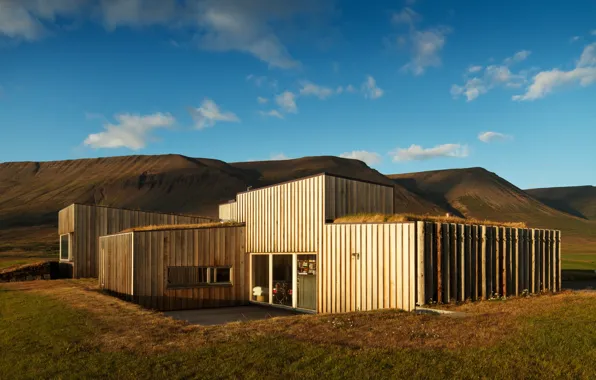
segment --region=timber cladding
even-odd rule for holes
[[[100,286],[104,289],[133,300],[146,307],[161,310],[171,310],[240,305],[248,303],[249,295],[248,283],[249,267],[245,253],[245,227],[218,227],[177,230],[142,231],[106,236],[99,239],[102,262],[100,266]],[[168,277],[183,272],[194,273],[193,282],[184,286]],[[220,269],[230,273],[229,281],[222,283],[215,283],[215,271]],[[198,284],[197,281],[208,281],[195,274],[210,271],[211,283]],[[109,263],[116,263],[122,260],[122,268],[114,268]],[[176,282],[175,287],[170,284]],[[130,262],[132,267],[126,265]]]
[[[420,304],[431,302],[447,303],[456,301],[475,300],[512,296],[549,291],[555,292],[561,290],[561,231],[552,230],[422,222],[417,222],[418,233],[417,258],[417,299]]]
[[[360,181],[326,174],[321,174],[302,179],[237,194],[237,221],[247,223],[247,252],[256,253],[277,253],[284,252],[299,253],[318,252],[322,247],[325,221],[353,213],[393,213],[393,186]],[[235,207],[226,205],[220,206],[220,217],[227,216],[228,208]]]
[[[127,228],[162,224],[194,224],[214,221],[212,218],[180,215],[122,209],[100,206],[73,204],[59,212],[59,234],[70,234],[70,260],[73,264],[73,277],[77,278],[92,277],[98,277],[99,263],[98,240],[100,236],[115,234]]]
[[[355,224],[329,224],[325,226],[326,241],[323,250],[319,256],[318,312],[331,313],[374,310],[389,308],[397,308],[409,311],[415,309],[416,267],[415,259],[416,245],[416,223],[357,223]]]

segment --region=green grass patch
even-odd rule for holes
[[[596,378],[596,303],[593,298],[576,294],[556,296],[568,298],[553,310],[528,316],[521,315],[518,321],[519,331],[490,346],[453,349],[352,347],[332,343],[318,344],[276,333],[259,334],[252,322],[244,323],[246,336],[207,343],[198,347],[153,353],[124,350],[114,352],[99,343],[99,337],[114,328],[83,309],[76,309],[51,297],[6,286],[0,292],[0,377],[13,379],[26,378],[239,378],[259,379],[268,378],[418,378],[480,378]],[[505,301],[488,307],[506,308],[510,301]],[[401,318],[408,313],[394,313],[390,318]],[[350,331],[338,330],[335,334],[346,334]],[[106,296],[106,304],[116,302]],[[304,334],[307,339],[309,331],[305,329]],[[212,330],[204,328],[205,335]],[[280,323],[273,319],[267,323]],[[151,328],[160,329],[158,323]],[[296,324],[305,319],[295,319]]]

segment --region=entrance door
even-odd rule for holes
[[[297,255],[297,302],[297,308],[316,310],[316,275],[317,271],[316,262],[316,255]]]
[[[279,255],[273,255],[272,260],[272,274],[273,286],[272,303],[275,304],[289,306],[293,306],[293,255],[289,254],[288,255],[283,254]]]

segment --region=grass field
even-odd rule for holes
[[[567,292],[563,294],[461,305],[453,308],[468,314],[460,318],[415,314],[396,311],[357,313],[329,316],[298,316],[207,327],[190,326],[103,294],[97,290],[96,281],[78,280],[0,284],[0,378],[74,378],[89,377],[134,378],[370,378],[386,377],[441,378],[445,377],[470,378],[596,378],[596,292]]]

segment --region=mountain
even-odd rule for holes
[[[457,215],[469,217],[499,221],[526,221],[530,227],[560,229],[564,237],[564,248],[569,252],[584,253],[589,245],[589,252],[596,251],[596,222],[584,219],[560,209],[554,208],[542,202],[531,194],[519,188],[497,175],[482,168],[472,168],[441,170],[413,173],[388,175],[395,183]]]
[[[157,156],[130,156],[46,162],[12,162],[0,164],[0,221],[3,227],[56,224],[58,210],[74,202],[157,211],[162,211],[211,216],[217,216],[217,205],[235,197],[236,193],[243,191],[250,185],[254,188],[324,172],[394,185],[392,181],[360,161],[329,156],[300,158],[291,160],[230,163],[212,159],[192,158],[180,155],[161,155]],[[396,202],[419,212],[432,212],[440,208],[396,185]]]
[[[526,190],[530,195],[553,208],[585,219],[596,220],[596,186],[576,186],[574,187],[559,187],[531,189]]]

